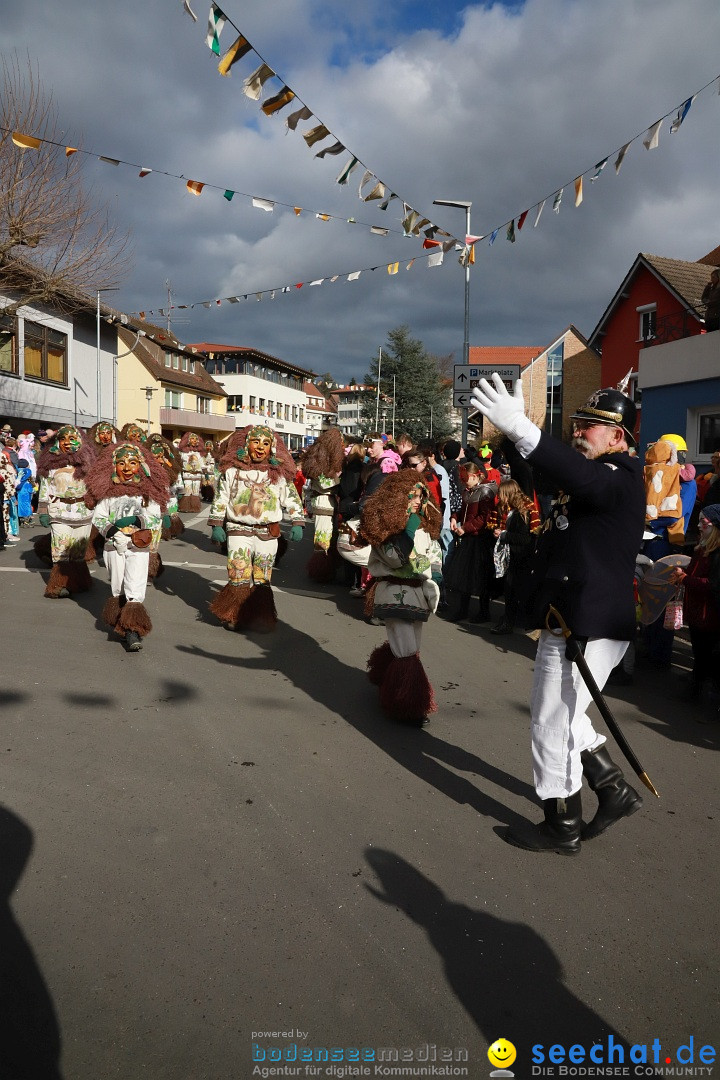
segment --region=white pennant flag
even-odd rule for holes
[[[539,204],[533,227],[537,227],[541,215],[545,205],[546,200],[544,200]]]
[[[658,147],[659,141],[659,131],[663,121],[662,118],[649,128],[643,143],[647,151]]]
[[[245,95],[254,100],[259,100],[264,83],[276,74],[267,64],[263,63],[259,68],[244,80],[243,87],[243,91]]]
[[[632,143],[628,142],[619,150],[618,155],[615,161],[614,166],[617,175],[618,174],[622,164],[625,156],[631,144]]]
[[[444,258],[444,253],[441,249],[430,254],[427,259],[427,264],[428,268],[442,265]]]
[[[197,15],[193,11],[190,6],[189,0],[183,0],[183,6],[188,15],[192,18],[194,22],[197,22]]]
[[[348,281],[353,281],[358,280],[360,276],[362,271],[358,271],[349,274],[347,278]]]
[[[269,200],[253,197],[252,200],[252,207],[263,210],[267,212],[272,212],[274,209],[274,202]]]
[[[564,188],[560,188],[556,193],[555,196],[552,209],[558,215],[560,211],[561,204]]]

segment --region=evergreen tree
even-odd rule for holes
[[[368,394],[362,404],[361,421],[364,433],[379,429],[391,433],[393,422],[393,389],[395,394],[394,425],[395,436],[405,431],[416,441],[429,436],[439,439],[452,434],[453,426],[450,418],[451,388],[441,374],[437,358],[427,352],[421,341],[411,338],[408,326],[401,326],[389,331],[381,357],[375,357],[365,378],[366,384],[378,387],[378,366],[380,370],[380,392],[379,409],[376,394]]]

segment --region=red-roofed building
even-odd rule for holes
[[[567,429],[570,415],[600,386],[600,357],[589,346],[583,335],[571,324],[548,346],[470,347],[470,364],[500,368],[512,365],[520,366],[524,397],[528,414],[538,426],[559,436]],[[486,422],[480,427],[480,414],[473,414],[469,422],[486,438],[492,438],[496,430]]]

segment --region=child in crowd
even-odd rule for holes
[[[504,577],[505,612],[503,617],[490,631],[495,635],[512,633],[520,611],[526,605],[530,572],[530,563],[534,549],[534,542],[541,525],[540,516],[534,501],[524,494],[516,480],[508,479],[502,481],[499,488],[497,507],[490,516],[488,526],[500,549],[506,546],[508,555]]]
[[[489,622],[490,587],[492,578],[492,538],[488,530],[489,517],[494,510],[498,485],[488,482],[485,467],[481,464],[468,463],[459,467],[458,474],[462,487],[462,502],[460,510],[451,515],[451,529],[455,537],[451,555],[447,559],[443,573],[445,585],[448,590],[458,595],[459,603],[454,613],[447,620],[451,622],[460,622],[468,617],[471,596],[478,596],[478,610],[470,620],[475,623]]]

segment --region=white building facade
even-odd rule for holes
[[[205,343],[197,343],[193,347],[197,348],[206,370],[224,389],[228,396],[227,410],[235,419],[236,429],[252,424],[265,424],[280,436],[290,451],[302,450],[307,440],[307,397],[304,384],[313,378],[313,373],[252,348]]]
[[[15,429],[34,429],[47,425],[56,428],[66,423],[88,428],[102,418],[113,422],[116,410],[113,370],[117,332],[92,312],[92,298],[88,297],[88,308],[73,315],[61,314],[41,305],[22,305],[14,315],[3,315],[2,310],[17,300],[0,294],[0,419]]]

